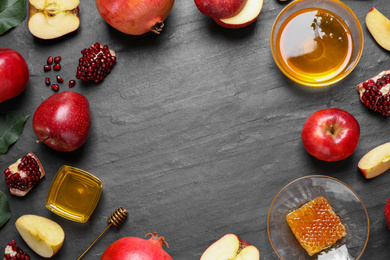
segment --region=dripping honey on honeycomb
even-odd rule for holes
[[[302,206],[298,209],[288,214],[286,219],[293,233],[301,245],[307,252],[311,256],[321,251],[326,247],[334,243],[346,235],[345,227],[341,222],[338,216],[336,215],[326,199],[322,197],[318,197]]]

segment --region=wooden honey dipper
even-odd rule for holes
[[[108,218],[108,222],[110,223],[101,233],[88,247],[77,259],[78,260],[82,258],[85,254],[95,243],[111,226],[112,225],[119,227],[122,222],[124,221],[128,214],[128,211],[122,207],[119,207],[119,208],[115,210],[115,212],[111,214],[112,215]]]

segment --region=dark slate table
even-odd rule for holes
[[[107,225],[107,217],[120,205],[129,211],[128,221],[119,229],[111,228],[82,259],[98,259],[110,244],[124,236],[143,237],[147,233],[156,231],[166,238],[170,246],[166,251],[176,260],[198,259],[209,245],[227,233],[235,233],[258,248],[262,259],[278,259],[269,242],[267,231],[267,215],[273,199],[282,187],[299,177],[316,174],[327,175],[341,180],[354,189],[364,202],[370,218],[370,238],[362,259],[390,259],[390,234],[383,216],[384,205],[389,197],[390,172],[367,181],[357,167],[359,159],[372,148],[389,141],[389,119],[366,109],[359,100],[355,85],[390,67],[389,54],[375,42],[365,25],[365,16],[373,5],[390,18],[389,0],[343,0],[356,14],[362,24],[365,40],[364,51],[358,66],[346,79],[329,87],[309,88],[296,84],[283,75],[274,63],[270,50],[269,37],[274,19],[288,2],[265,0],[261,14],[254,24],[239,30],[224,29],[199,12],[192,0],[177,0],[161,35],[150,33],[140,36],[125,35],[109,26],[100,16],[93,0],[83,0],[80,5],[81,25],[76,32],[58,39],[46,41],[33,37],[27,29],[27,19],[21,24],[0,37],[0,48],[13,48],[24,56],[30,68],[30,80],[26,89],[20,96],[0,104],[0,111],[14,109],[30,115],[20,138],[5,155],[0,156],[0,168],[4,169],[29,151],[34,151],[43,164],[47,175],[25,198],[10,195],[4,182],[0,180],[0,189],[7,194],[13,216],[0,231],[0,248],[13,239],[35,259],[41,259],[30,250],[16,231],[14,223],[20,215],[35,214],[50,218],[62,226],[66,234],[65,244],[53,259],[76,259]],[[79,80],[72,90],[83,94],[89,99],[92,115],[92,126],[88,140],[82,148],[70,153],[57,152],[37,142],[32,127],[32,115],[41,102],[54,93],[44,83],[43,65],[49,55],[62,57],[60,74],[67,79],[74,77],[81,50],[98,41],[115,50],[118,58],[112,73],[100,84],[82,84]],[[313,158],[304,150],[300,136],[302,125],[308,116],[318,110],[333,107],[342,108],[355,116],[361,126],[361,137],[357,148],[352,156],[340,162],[326,163]],[[103,191],[99,204],[88,222],[82,224],[63,219],[45,208],[44,204],[49,187],[57,171],[63,165],[70,165],[91,172],[103,181]],[[59,91],[69,90],[65,85]]]

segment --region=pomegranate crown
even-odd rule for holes
[[[157,247],[162,248],[163,244],[164,245],[168,248],[169,248],[169,246],[167,242],[165,241],[164,237],[159,237],[157,232],[154,232],[154,234],[150,233],[146,234],[145,237],[146,237],[150,236],[149,241],[150,241],[157,246]]]

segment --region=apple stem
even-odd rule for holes
[[[41,143],[49,139],[49,137],[46,138],[42,140],[36,140],[36,143]]]

